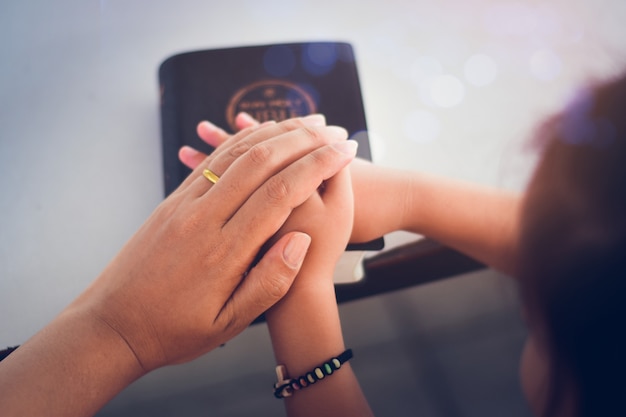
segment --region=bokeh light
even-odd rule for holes
[[[432,56],[420,56],[413,61],[411,68],[411,81],[418,87],[426,83],[431,79],[442,74],[443,72],[443,68],[440,62]]]
[[[432,106],[436,105],[433,101],[431,96],[430,89],[431,83],[434,78],[443,74],[443,66],[437,59],[431,56],[419,56],[412,63],[410,71],[411,82],[417,87],[419,96],[422,102],[427,105]]]
[[[455,107],[463,101],[465,94],[465,88],[462,82],[457,77],[450,75],[440,75],[433,78],[430,82],[430,95],[434,104],[440,107],[447,108]]]
[[[464,75],[467,82],[475,86],[480,87],[491,84],[496,78],[498,73],[498,67],[495,61],[490,56],[482,54],[474,54],[466,62],[464,66]]]
[[[302,56],[302,63],[305,70],[311,74],[317,76],[323,75],[329,73],[334,67],[338,58],[337,55],[337,51],[335,45],[331,43],[311,43],[304,48]]]

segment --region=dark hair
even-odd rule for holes
[[[523,210],[518,273],[523,302],[530,316],[530,325],[538,329],[550,362],[547,405],[543,417],[559,415],[568,397],[574,401],[577,417],[626,416],[626,75],[581,93],[572,105],[544,125],[539,136],[546,141],[543,155],[528,189]]]

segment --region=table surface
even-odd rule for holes
[[[356,53],[375,161],[379,164],[429,172],[514,189],[522,189],[535,161],[535,153],[526,145],[538,121],[563,105],[583,82],[616,73],[622,63],[618,56],[626,51],[626,1],[557,0],[549,3],[477,0],[428,2],[391,0],[384,2],[335,1],[259,2],[234,0],[230,2],[182,1],[60,0],[53,2],[11,0],[0,5],[0,283],[0,347],[24,342],[88,285],[163,198],[157,71],[160,61],[175,53],[199,49],[298,41],[333,40],[352,42]],[[389,236],[391,247],[407,236]]]

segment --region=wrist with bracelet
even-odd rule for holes
[[[296,378],[289,378],[285,365],[277,365],[276,372],[278,381],[274,385],[274,396],[279,399],[291,396],[294,392],[307,387],[330,376],[335,372],[340,369],[342,365],[353,357],[352,349],[347,349],[338,356],[332,358],[308,372]]]

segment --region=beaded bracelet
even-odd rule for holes
[[[277,365],[276,372],[278,381],[274,385],[274,396],[279,399],[291,396],[293,392],[299,390],[315,383],[334,373],[337,370],[346,362],[352,358],[353,354],[351,349],[348,349],[338,356],[316,367],[312,370],[301,376],[296,378],[288,379],[285,365]]]

